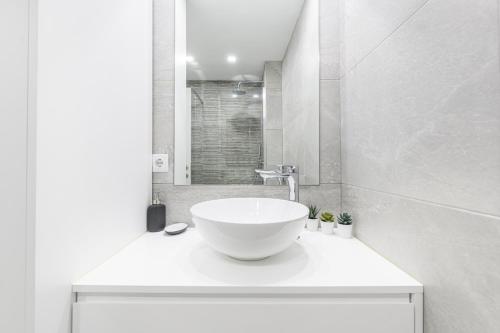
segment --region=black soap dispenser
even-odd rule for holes
[[[166,206],[160,202],[159,197],[159,193],[155,193],[154,196],[153,204],[148,207],[147,214],[147,232],[156,232],[163,231],[166,226]]]

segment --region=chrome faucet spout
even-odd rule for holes
[[[286,179],[289,190],[289,200],[299,202],[299,173],[297,167],[292,165],[279,165],[279,169],[275,170],[264,170],[256,169],[255,172],[259,174],[264,180],[269,178],[280,179]]]

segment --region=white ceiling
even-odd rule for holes
[[[279,61],[283,59],[291,36],[302,7],[304,0],[187,0],[187,54],[193,56],[197,64],[188,64],[187,76],[188,80],[262,80],[264,61]],[[230,64],[225,60],[228,54],[237,55],[238,61],[234,64]]]

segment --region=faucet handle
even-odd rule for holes
[[[276,174],[276,170],[269,170],[259,169],[255,169],[255,172],[262,175],[269,175]]]
[[[298,168],[296,166],[292,165],[282,164],[278,164],[280,165],[277,165],[281,173],[286,173],[290,174],[292,173],[296,173],[298,172]]]

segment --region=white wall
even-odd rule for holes
[[[282,102],[283,112],[282,116],[283,130],[283,163],[297,165],[299,166],[300,182],[305,185],[319,185],[320,181],[319,146],[319,112],[320,84],[319,63],[320,59],[319,40],[319,5],[318,0],[306,0],[289,44],[282,65]]]
[[[356,231],[359,238],[422,282],[425,287],[425,333],[500,332],[500,260],[500,107],[499,0],[378,0],[346,0],[345,27],[346,63],[344,98],[342,113],[342,208],[353,212]]]
[[[27,268],[26,234],[27,230],[27,135],[28,113],[28,59],[29,21],[29,0],[8,0],[0,2],[0,157],[0,311],[0,332],[19,333],[24,332],[25,326],[25,307]]]
[[[39,0],[38,35],[37,169],[36,264],[36,295],[35,324],[37,333],[68,333],[70,329],[71,283],[103,261],[145,231],[145,213],[151,194],[151,152],[152,18],[152,2],[141,0]]]

